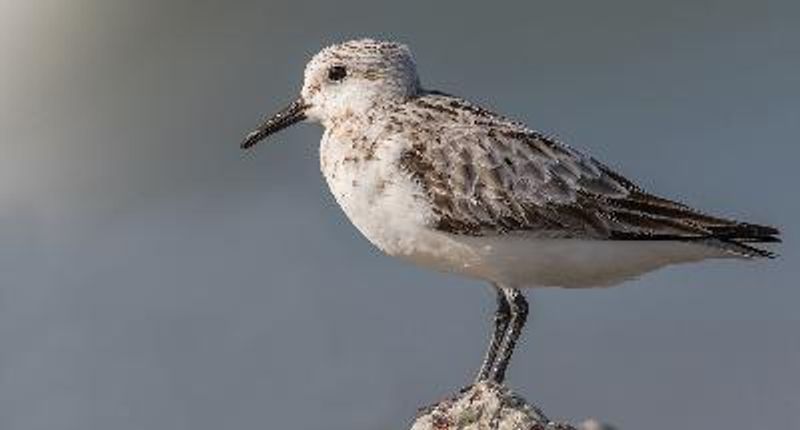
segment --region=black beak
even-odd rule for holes
[[[302,120],[306,119],[305,111],[309,106],[302,99],[298,99],[287,107],[280,111],[272,117],[268,117],[258,128],[247,135],[240,145],[243,150],[251,147],[269,136]]]

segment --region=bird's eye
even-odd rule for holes
[[[336,66],[332,66],[328,71],[328,79],[332,81],[340,81],[347,76],[347,69],[343,66],[338,65]]]

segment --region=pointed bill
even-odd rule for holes
[[[247,135],[240,145],[243,150],[251,147],[263,140],[267,137],[298,122],[302,121],[307,118],[305,112],[309,106],[302,99],[298,99],[274,115],[265,119],[261,125]]]

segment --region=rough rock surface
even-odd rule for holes
[[[542,412],[506,387],[493,383],[483,382],[467,388],[454,396],[429,407],[422,409],[412,425],[411,430],[612,430],[612,428],[593,421],[587,421],[577,427],[562,423],[551,422]]]

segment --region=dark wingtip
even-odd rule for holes
[[[734,239],[749,240],[754,240],[763,239],[766,241],[771,241],[770,238],[777,239],[776,236],[780,235],[780,231],[775,227],[746,223],[739,223],[737,224],[722,226],[715,226],[710,228],[714,235],[717,235]]]
[[[781,239],[774,236],[758,236],[736,237],[715,234],[707,235],[696,235],[648,234],[625,232],[612,232],[610,238],[614,240],[637,241],[675,241],[704,243],[713,246],[728,250],[736,254],[747,257],[756,257],[773,259],[779,257],[777,253],[750,245],[753,244],[782,243]]]

